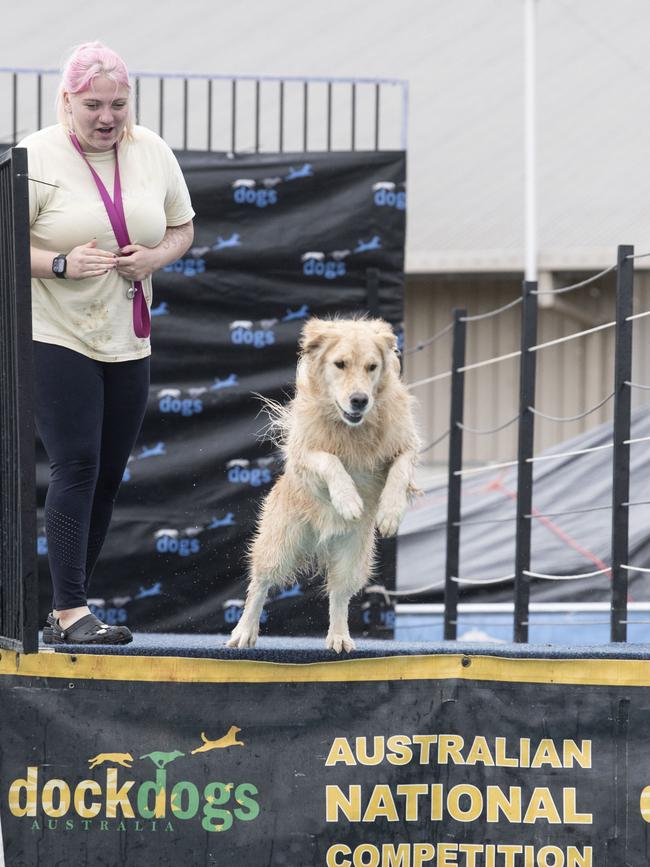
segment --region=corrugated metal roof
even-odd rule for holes
[[[519,270],[523,267],[523,7],[521,0],[363,0],[329,0],[328,4],[290,0],[252,0],[230,4],[197,0],[151,6],[142,0],[115,0],[110,7],[90,6],[74,0],[60,0],[55,4],[24,2],[4,10],[0,47],[1,64],[16,66],[57,66],[69,45],[99,37],[120,52],[134,69],[162,71],[369,76],[407,78],[410,83],[407,267],[408,271]],[[540,265],[549,268],[595,268],[612,262],[616,243],[632,243],[650,249],[649,173],[646,168],[650,130],[648,113],[650,5],[646,0],[538,0],[538,141]]]

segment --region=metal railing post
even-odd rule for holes
[[[514,642],[528,642],[530,579],[524,572],[530,571],[532,522],[529,517],[532,509],[533,481],[533,464],[529,459],[533,457],[534,437],[534,415],[529,409],[535,405],[536,353],[528,351],[537,343],[537,295],[532,293],[538,289],[536,281],[523,281],[520,372],[519,426],[518,432],[516,527],[514,598]]]
[[[164,83],[165,79],[161,76],[159,79],[159,126],[158,133],[160,137],[164,137]]]
[[[237,79],[232,79],[231,96],[231,138],[230,149],[231,153],[236,154],[237,124]]]
[[[627,613],[628,575],[623,566],[628,565],[629,529],[629,509],[623,504],[629,502],[630,472],[630,446],[625,443],[630,439],[631,423],[631,388],[624,383],[631,381],[633,323],[626,320],[633,312],[634,250],[632,246],[620,245],[618,249],[617,264],[615,350],[614,392],[612,515],[611,568],[612,592],[611,615],[611,642],[624,642],[627,637]]]
[[[18,123],[18,81],[17,74],[12,74],[12,144],[16,145],[18,138],[18,133],[17,129]]]
[[[230,146],[226,143],[223,148],[234,154],[240,151],[261,148],[260,131],[262,109],[260,89],[261,82],[277,82],[280,88],[279,107],[280,123],[279,152],[286,152],[286,143],[290,136],[302,134],[302,150],[308,152],[312,124],[324,129],[326,151],[335,148],[335,125],[343,113],[334,103],[334,85],[351,86],[351,151],[357,151],[360,137],[367,143],[364,148],[370,150],[395,149],[397,139],[401,150],[407,150],[409,83],[403,79],[324,76],[232,75],[208,75],[187,73],[131,71],[134,87],[136,123],[140,123],[143,115],[162,138],[166,134],[178,140],[186,150],[193,135],[199,141],[196,131],[200,112],[206,111],[208,116],[207,150],[212,151],[212,90],[214,82],[228,82],[231,87],[231,108],[218,111],[226,137],[230,136]],[[59,69],[0,67],[0,75],[10,75],[7,92],[12,129],[7,134],[13,141],[33,131],[30,124],[19,130],[20,118],[27,116],[24,82],[27,76],[36,76],[37,94],[28,101],[34,104],[37,130],[42,126],[42,76],[60,76]],[[326,88],[326,115],[311,118],[309,111],[309,84],[324,84]],[[287,114],[285,83],[303,85],[302,118]],[[180,81],[182,85],[182,106],[171,118],[167,116],[165,89],[167,82]],[[387,120],[382,116],[387,88],[399,88],[401,92],[400,117]],[[191,101],[190,86],[194,80],[208,83],[207,110],[202,99]],[[239,82],[254,82],[255,94],[244,92],[238,101],[237,86]],[[141,86],[144,79],[157,83],[157,99],[154,87],[143,90]],[[318,136],[312,150],[323,150],[323,140]],[[255,130],[250,130],[249,117],[251,112]],[[273,98],[265,91],[264,105]],[[358,89],[372,86],[372,92]]]
[[[459,573],[461,503],[462,478],[459,474],[462,466],[463,431],[461,427],[464,416],[464,372],[466,345],[466,309],[453,309],[452,363],[449,442],[448,491],[444,607],[444,639],[454,640],[457,636],[457,612],[459,589],[457,580]]]
[[[366,268],[366,303],[367,309],[371,316],[376,317],[380,317],[380,297],[379,293],[380,287],[380,272],[378,268]]]
[[[187,150],[188,146],[188,80],[186,77],[183,81],[183,150]]]
[[[0,248],[0,313],[2,374],[0,381],[0,645],[26,654],[38,650],[38,583],[36,551],[35,435],[33,415],[33,371],[30,272],[27,150],[20,148],[13,148],[0,158]]]

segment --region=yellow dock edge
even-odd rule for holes
[[[208,683],[343,682],[409,680],[442,680],[457,679],[473,681],[516,682],[574,685],[650,686],[650,660],[574,658],[553,659],[509,658],[460,654],[405,655],[363,659],[343,659],[326,662],[299,664],[187,657],[120,655],[68,654],[47,652],[25,655],[3,649],[0,653],[0,675],[28,677],[148,682]]]

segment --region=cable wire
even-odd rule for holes
[[[446,431],[427,446],[419,450],[419,454],[422,454],[431,449],[437,445],[441,442],[447,437],[448,437],[450,433],[450,429]]]
[[[449,332],[454,327],[454,322],[451,322],[443,329],[424,341],[419,342],[413,347],[403,350],[402,355],[408,355],[420,351],[429,345],[435,342]]]
[[[617,264],[615,264],[591,277],[578,283],[556,289],[544,290],[532,290],[531,294],[540,296],[541,295],[554,295],[566,293],[590,284],[611,272],[617,269]]]
[[[456,372],[461,373],[503,361],[508,359],[517,357],[521,355],[521,351],[519,350],[500,356],[494,357],[458,368]]]
[[[603,510],[611,510],[612,506],[610,505],[595,507],[591,507],[583,509],[574,509],[555,512],[551,513],[529,514],[525,514],[523,517],[527,519],[540,518],[545,518],[585,513]]]
[[[548,580],[577,580],[592,577],[612,571],[610,567],[603,569],[587,573],[583,573],[571,575],[552,575],[524,570],[523,574],[529,577],[533,577]]]
[[[627,317],[626,316],[626,321],[632,321],[638,319],[643,318],[650,315],[650,311],[645,311],[643,312],[631,315]]]
[[[27,177],[28,181],[45,185],[55,188],[59,189],[60,185],[55,184],[34,178],[30,177],[30,176],[23,173],[17,173],[17,177]]]
[[[650,568],[637,567],[623,564],[619,567],[628,571],[646,573],[650,573]]]
[[[456,583],[463,584],[471,584],[475,585],[500,583],[506,581],[513,580],[516,576],[512,574],[510,575],[503,576],[496,578],[481,579],[469,578],[462,578],[454,576],[450,577],[450,580]]]
[[[441,380],[452,376],[452,370],[436,375],[411,383],[407,385],[407,389],[412,389],[423,385]]]
[[[527,348],[530,353],[545,348],[565,342],[597,332],[614,326],[617,322],[611,321],[595,327],[585,330],[579,332],[575,332],[553,340]]]
[[[547,621],[533,620],[535,621],[522,621],[523,625],[538,626],[565,626],[570,625],[572,628],[576,626],[610,625],[610,621],[584,621],[576,620],[569,623],[560,620],[556,621],[549,620]]]
[[[497,469],[506,468],[518,465],[518,460],[499,463],[490,464],[480,467],[457,470],[454,471],[454,475],[462,476],[467,475],[471,475],[479,473],[491,471]]]
[[[409,590],[395,591],[383,590],[387,594],[385,595],[398,597],[401,596],[410,596],[419,594],[433,590],[444,588],[444,581],[435,583],[436,584],[427,585],[423,587],[417,587]]]
[[[557,417],[545,414],[533,407],[529,406],[527,409],[535,415],[550,421],[559,422],[570,422],[579,420],[589,415],[597,410],[614,397],[615,392],[613,392],[592,408],[580,414],[569,417]]]
[[[612,327],[616,325],[616,321],[611,321],[583,331],[577,332],[540,344],[528,348],[528,351],[532,352],[584,336]],[[628,322],[638,319],[643,318],[650,315],[650,311],[645,311],[640,313],[631,315],[624,320]]]
[[[548,455],[540,455],[531,457],[526,459],[526,463],[532,463],[540,461],[549,460],[560,458],[569,457],[592,453],[609,448],[613,448],[613,443],[609,443],[602,446],[593,447],[579,450],[570,451],[562,453],[556,453]]]
[[[462,526],[477,525],[492,524],[497,523],[510,522],[516,520],[516,516],[509,518],[499,518],[489,519],[474,521],[462,519],[459,521],[452,523],[452,526],[456,526],[460,527]]]
[[[650,436],[646,436],[648,437],[643,437],[635,438],[623,441],[623,444],[625,444],[629,445],[644,442],[650,441]]]
[[[478,435],[482,435],[493,434],[505,429],[519,419],[520,415],[518,412],[515,416],[499,426],[489,429],[474,429],[467,426],[461,422],[457,421],[456,424],[459,428],[465,432]]]
[[[639,384],[628,381],[624,381],[626,382],[624,384],[632,388],[636,388],[646,390],[650,390],[650,385]]]
[[[482,314],[480,314],[469,316],[461,317],[459,321],[466,322],[473,322],[483,320],[497,315],[521,303],[523,297],[519,296],[512,301],[500,307]]]
[[[547,455],[540,455],[526,458],[526,463],[534,463],[539,461],[543,461],[576,456],[592,453],[614,447],[612,442],[604,445],[583,449]],[[512,461],[490,464],[480,467],[454,471],[454,475],[470,475],[489,471],[497,469],[512,467],[518,465],[518,459]]]

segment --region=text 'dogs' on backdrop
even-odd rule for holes
[[[292,395],[299,332],[309,315],[351,314],[369,309],[391,322],[400,334],[402,320],[405,216],[405,153],[371,152],[228,156],[194,152],[178,154],[196,210],[194,246],[180,259],[155,275],[152,315],[152,385],[144,425],[126,471],[109,534],[89,591],[107,622],[165,631],[230,630],[239,616],[244,592],[245,554],[261,499],[282,469],[276,447],[258,437],[265,423],[258,394],[284,401]],[[263,615],[267,631],[323,631],[327,607],[315,590],[297,585],[268,602]],[[351,628],[390,628],[392,612],[374,592],[352,608]],[[41,511],[39,538],[42,616],[49,609],[50,593],[47,580],[47,548]],[[39,503],[43,503],[48,469],[41,449],[38,469]],[[315,616],[306,617],[305,598]]]

